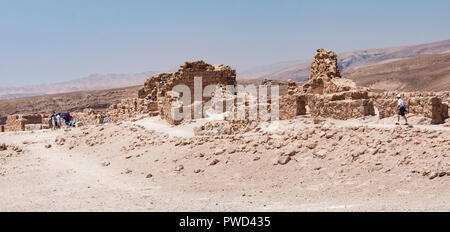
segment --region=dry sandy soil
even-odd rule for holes
[[[241,134],[204,137],[193,137],[193,127],[205,121],[200,121],[175,127],[170,126],[156,118],[145,118],[133,121],[52,131],[48,130],[0,133],[0,144],[7,143],[7,149],[0,152],[0,211],[450,211],[450,127],[443,125],[433,126],[417,125],[412,128],[392,125],[393,118],[381,120],[371,117],[364,119],[341,121],[330,120],[317,124],[305,116],[295,120],[261,124],[258,128]],[[420,118],[411,117],[412,122],[419,122]]]

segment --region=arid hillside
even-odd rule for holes
[[[364,67],[380,64],[426,55],[437,54],[441,54],[450,52],[450,40],[446,40],[438,42],[425,44],[407,46],[395,47],[381,48],[347,52],[338,54],[339,62],[338,64],[340,69],[344,72],[358,69]],[[305,63],[296,65],[262,76],[265,78],[276,80],[286,80],[290,79],[298,81],[306,81],[310,73],[310,66],[311,62],[307,62]]]
[[[78,111],[87,108],[91,108],[99,110],[106,109],[109,105],[118,103],[122,99],[136,97],[138,89],[142,86],[132,86],[134,87],[129,87],[114,89],[83,91],[48,95],[13,99],[3,100],[0,101],[0,124],[4,123],[7,115],[16,114],[47,113],[51,113],[51,111],[64,112],[69,112]]]
[[[450,53],[444,54],[423,56],[392,62],[366,67],[344,73],[344,77],[354,80],[358,86],[363,86],[370,87],[374,89],[385,90],[416,91],[441,91],[450,90]]]

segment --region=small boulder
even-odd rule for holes
[[[184,166],[183,165],[179,165],[175,167],[174,170],[175,171],[179,172],[183,170],[184,168]]]
[[[221,161],[217,159],[213,159],[215,160],[212,160],[210,164],[209,165],[209,166],[213,166],[220,162]]]

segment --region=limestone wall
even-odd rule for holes
[[[221,65],[215,66],[208,64],[203,61],[197,61],[195,62],[186,62],[182,65],[180,67],[178,71],[173,73],[161,73],[149,78],[145,83],[143,88],[139,90],[138,98],[144,98],[155,101],[159,98],[164,97],[168,91],[172,91],[174,86],[182,84],[188,86],[191,92],[192,103],[194,98],[194,77],[202,77],[202,90],[209,85],[236,85],[236,71],[227,66]]]
[[[294,118],[299,115],[304,115],[306,114],[307,96],[302,94],[295,94],[291,95],[287,94],[289,95],[283,96],[280,100],[280,104],[279,115],[281,120],[293,119]]]
[[[359,118],[365,116],[374,115],[374,109],[372,100],[368,99],[350,100],[329,101],[319,97],[314,97],[309,101],[310,113],[312,117],[316,117],[320,116],[326,118],[332,118],[342,120],[347,120],[353,118]]]
[[[133,118],[139,115],[148,114],[155,116],[159,114],[157,102],[145,99],[137,98],[130,99],[123,99],[120,103],[112,105],[108,108],[106,115],[109,116],[111,121],[118,121],[126,119]]]
[[[406,110],[408,114],[420,115],[430,119],[432,124],[436,124],[443,123],[445,119],[449,117],[448,98],[450,92],[439,92],[435,93],[429,92],[410,92],[406,93],[402,93],[402,98],[404,101]],[[395,93],[380,93],[376,94],[371,94],[371,98],[373,98],[375,106],[378,110],[380,119],[397,115],[398,110],[397,105],[397,98]]]
[[[187,62],[180,66],[179,71],[172,73],[161,73],[149,78],[145,83],[143,88],[139,90],[138,94],[139,98],[154,103],[148,103],[154,112],[155,104],[157,105],[160,116],[172,124],[178,124],[182,121],[174,120],[172,113],[172,107],[183,107],[183,105],[173,96],[168,96],[168,93],[172,91],[175,86],[180,85],[184,85],[188,87],[191,93],[191,103],[184,107],[189,107],[194,103],[194,87],[195,77],[202,77],[202,95],[205,88],[210,85],[219,86],[236,85],[236,71],[227,66],[222,65],[214,66],[201,61],[194,62]],[[211,99],[211,97],[202,97],[202,104],[203,104]],[[191,107],[191,118],[193,118],[193,107]]]
[[[96,111],[92,109],[85,109],[81,112],[77,112],[72,114],[73,119],[76,121],[76,126],[92,125],[99,124],[103,123],[103,121],[106,116],[105,112]]]
[[[43,116],[38,114],[34,115],[12,115],[8,116],[3,131],[24,131],[27,124],[42,124],[43,122]]]
[[[357,118],[374,114],[374,110],[373,101],[369,99],[369,89],[356,87],[355,82],[341,77],[337,62],[337,55],[333,52],[322,49],[318,49],[316,53],[315,58],[311,66],[311,74],[307,82],[298,87],[290,81],[288,83],[288,94],[281,99],[280,106],[280,119],[290,119],[306,113],[306,103],[309,107],[311,116],[314,117],[320,116],[326,118],[332,118],[344,120],[352,118]]]

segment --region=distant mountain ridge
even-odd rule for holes
[[[147,78],[155,74],[156,73],[152,71],[133,74],[93,74],[86,77],[74,79],[73,80],[56,83],[18,87],[13,87],[0,89],[0,100],[7,99],[52,94],[77,91],[88,90],[106,89],[126,87],[130,86],[143,85]]]
[[[343,72],[349,71],[364,67],[395,61],[427,55],[450,53],[450,40],[424,44],[394,47],[380,48],[363,50],[346,52],[338,54],[338,65]],[[298,81],[306,81],[310,73],[310,62],[295,65],[270,73],[259,78],[264,78],[276,80],[286,80],[290,79]]]

